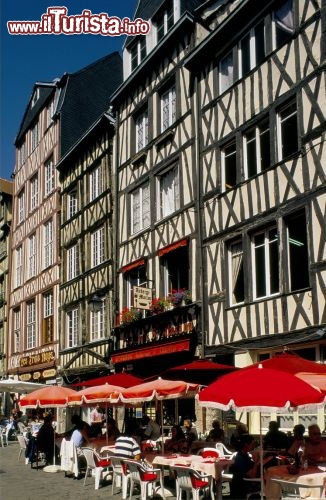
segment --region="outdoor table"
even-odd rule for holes
[[[162,467],[170,467],[176,465],[182,465],[189,466],[198,471],[212,476],[217,485],[217,498],[222,499],[222,487],[221,476],[223,469],[228,467],[232,461],[227,458],[214,458],[210,457],[204,458],[199,455],[191,455],[175,454],[159,455],[150,453],[145,455],[146,460],[154,465],[158,465]]]
[[[301,483],[304,484],[308,484],[312,486],[311,490],[308,489],[302,490],[303,498],[308,498],[313,497],[316,499],[320,497],[317,489],[314,490],[313,485],[323,484],[326,479],[326,472],[322,472],[321,469],[316,466],[309,467],[305,470],[302,468],[298,474],[289,474],[287,465],[278,465],[280,466],[271,467],[266,470],[264,475],[265,483],[265,495],[267,500],[279,500],[281,496],[280,488],[278,484],[271,480],[274,479],[278,479]]]

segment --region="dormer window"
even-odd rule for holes
[[[31,102],[31,107],[34,107],[36,103],[39,98],[39,88],[38,88],[34,91]]]
[[[173,0],[169,0],[166,4],[164,9],[158,14],[155,20],[157,36],[157,42],[159,42],[174,24],[174,19]]]
[[[131,71],[135,70],[137,66],[141,63],[146,56],[146,38],[143,34],[138,41],[134,44],[130,51],[131,63]]]

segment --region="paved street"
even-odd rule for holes
[[[64,477],[64,472],[52,473],[46,473],[40,469],[39,470],[33,469],[29,465],[25,465],[25,458],[23,454],[18,462],[19,449],[19,445],[17,441],[10,441],[8,447],[0,447],[0,500],[68,500],[66,499],[91,500],[106,499],[110,498],[120,500],[121,498],[121,492],[117,491],[115,495],[111,496],[111,481],[102,484],[99,490],[94,490],[95,482],[93,477],[88,478],[85,486],[83,486],[84,479],[80,480],[76,480]],[[140,494],[133,495],[134,500],[141,500]],[[176,499],[171,496],[170,500]]]

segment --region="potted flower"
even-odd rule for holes
[[[125,307],[120,313],[119,316],[119,321],[121,325],[126,325],[138,320],[142,318],[142,313],[139,309]]]
[[[184,304],[188,304],[192,302],[192,299],[190,290],[186,289],[180,289],[176,290],[172,290],[172,291],[169,295],[169,300],[171,304],[175,307],[177,307]]]
[[[157,298],[153,298],[150,306],[150,310],[155,314],[158,314],[165,311],[169,306],[169,302],[167,299],[158,297]]]

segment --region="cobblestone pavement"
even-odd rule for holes
[[[121,500],[121,491],[115,489],[116,493],[111,496],[111,481],[104,481],[98,490],[95,490],[95,481],[93,477],[88,477],[85,487],[83,485],[84,479],[76,480],[64,476],[64,472],[51,473],[47,473],[42,470],[32,469],[30,465],[25,465],[25,458],[22,454],[18,462],[19,449],[19,445],[17,441],[10,441],[8,446],[0,448],[0,500],[97,500],[104,499]],[[133,500],[142,500],[139,494],[133,494]],[[169,496],[167,500],[174,500],[176,496]]]

